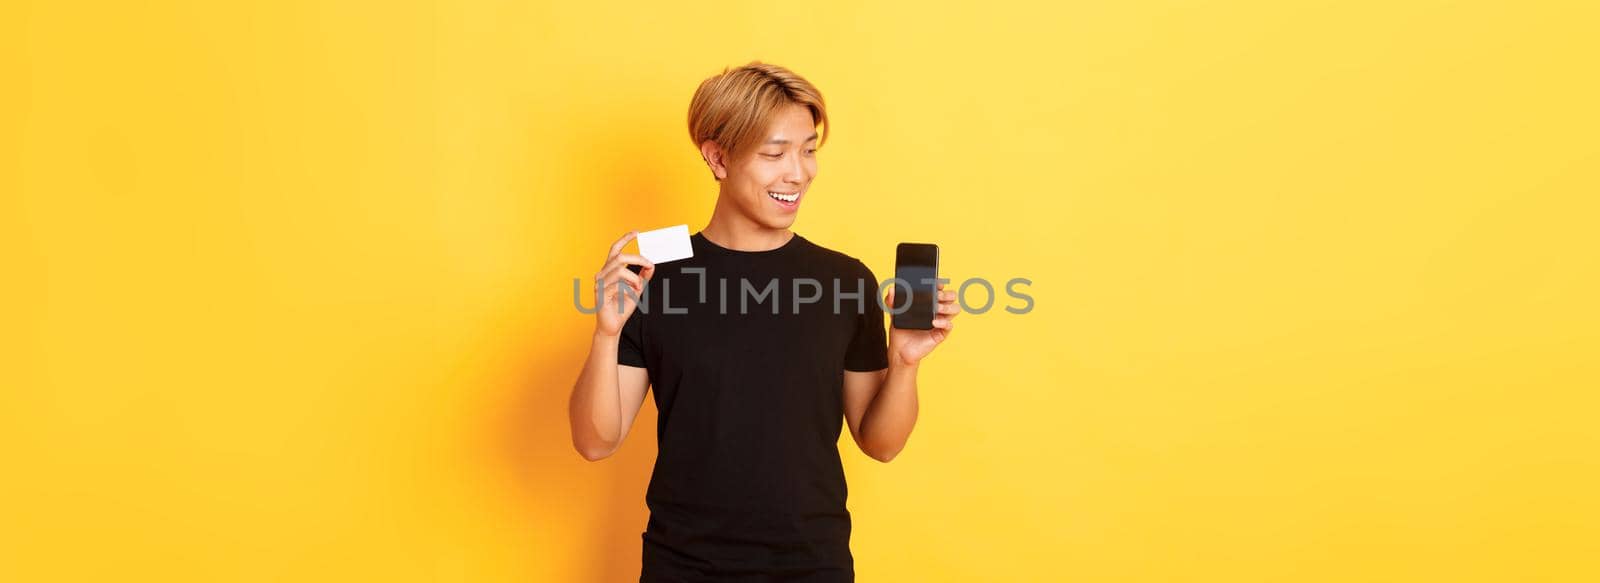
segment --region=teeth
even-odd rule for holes
[[[777,200],[788,203],[793,203],[798,199],[799,193],[784,194],[773,192],[768,192],[769,196]]]

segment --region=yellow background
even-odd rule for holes
[[[843,439],[861,581],[1591,581],[1600,578],[1600,336],[1597,219],[1596,9],[1579,2],[1134,2],[871,6],[845,1],[622,6],[465,0],[448,2],[26,2],[0,7],[0,261],[5,273],[0,309],[0,581],[636,581],[655,426],[651,405],[618,456],[587,464],[570,447],[564,407],[593,323],[572,308],[572,278],[588,279],[621,232],[707,220],[716,191],[683,129],[687,101],[701,78],[757,57],[791,67],[822,87],[837,127],[795,230],[889,274],[897,240],[938,241],[948,277],[1032,278],[1033,313],[969,315],[921,371],[921,418],[907,449],[889,465],[872,461]]]

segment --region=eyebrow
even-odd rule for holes
[[[764,142],[764,144],[771,145],[780,145],[789,144],[791,141],[784,139],[775,139]],[[817,139],[818,134],[814,133],[804,141],[810,142],[809,141]]]

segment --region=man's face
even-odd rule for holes
[[[816,127],[809,109],[795,103],[780,111],[763,138],[753,149],[728,165],[723,187],[723,196],[731,196],[737,209],[755,223],[769,229],[785,229],[791,226],[797,216],[798,208],[817,170],[815,152],[817,140]]]

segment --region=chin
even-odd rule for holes
[[[757,208],[753,209],[746,209],[746,215],[755,223],[766,229],[775,230],[787,229],[795,223],[798,213],[784,213],[772,212],[771,209],[765,208],[766,200],[758,201]]]
[[[761,227],[771,230],[780,230],[789,228],[795,221],[795,217],[791,216],[787,217],[772,217],[771,216],[758,216],[756,221]]]

